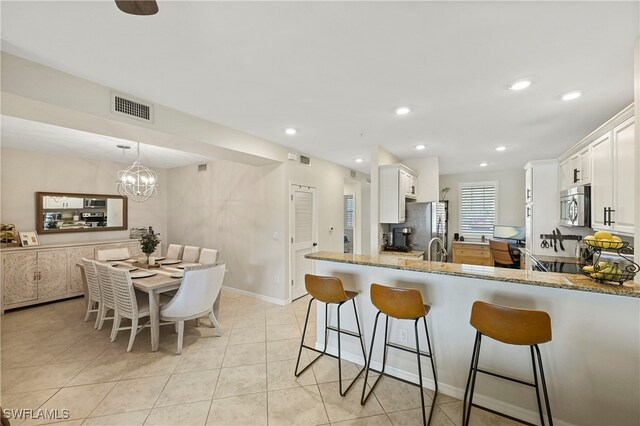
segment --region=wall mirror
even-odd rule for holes
[[[38,233],[89,232],[119,230],[126,230],[128,226],[128,206],[126,197],[118,195],[92,194],[36,192],[36,229]]]

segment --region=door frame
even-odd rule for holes
[[[293,250],[294,220],[295,207],[293,201],[294,190],[299,188],[313,190],[313,215],[314,219],[312,225],[312,238],[316,244],[318,241],[318,226],[319,221],[318,214],[318,188],[310,185],[297,184],[290,181],[289,183],[288,206],[288,256],[288,280],[285,282],[288,289],[286,293],[288,302],[290,303],[294,300],[292,295],[294,279],[295,279],[295,251]],[[312,252],[318,251],[318,246],[312,247]],[[312,260],[313,270],[315,272],[315,264]]]

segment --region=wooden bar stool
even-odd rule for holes
[[[308,306],[300,347],[294,374],[298,377],[322,356],[327,355],[338,359],[339,387],[340,396],[345,396],[348,391],[364,371],[364,366],[343,393],[342,384],[341,351],[341,334],[346,334],[355,337],[359,339],[363,355],[365,366],[367,359],[355,302],[355,298],[359,293],[352,291],[345,291],[341,280],[335,277],[328,277],[305,274],[305,285],[306,289],[311,296]],[[304,343],[311,306],[314,299],[319,301],[325,303],[325,335],[323,352],[313,347],[307,346]],[[352,301],[358,333],[341,329],[341,319],[340,308],[348,301]],[[337,332],[338,342],[338,355],[335,356],[326,352],[329,330]],[[298,372],[302,350],[304,348],[317,352],[320,354],[305,367]],[[330,326],[328,323],[328,308],[329,304],[337,304],[337,327]]]
[[[366,367],[365,378],[361,400],[361,404],[364,405],[382,376],[387,376],[415,386],[419,387],[422,406],[423,423],[426,425],[431,423],[435,402],[438,392],[438,386],[436,370],[427,326],[426,317],[430,310],[430,306],[424,304],[419,289],[388,287],[373,283],[370,290],[372,304],[378,309],[375,319],[369,356],[369,360]],[[387,357],[387,351],[389,347],[415,354],[417,358],[419,383],[417,384],[385,373]],[[389,317],[405,320],[414,320],[414,325],[416,349],[388,342],[388,329]],[[425,412],[421,360],[421,356],[430,358],[435,387],[435,393],[431,407],[428,420]],[[378,371],[370,367],[378,321],[380,314],[386,314],[384,348],[382,370]],[[421,318],[424,324],[427,344],[429,352],[420,351],[418,327]],[[369,371],[373,371],[380,374],[366,395],[367,380]]]
[[[535,388],[538,407],[541,423],[544,426],[545,422],[541,403],[537,369],[536,368],[536,355],[540,373],[540,380],[542,385],[549,424],[553,424],[546,384],[540,351],[538,345],[551,341],[551,320],[549,315],[543,311],[519,309],[501,306],[479,301],[475,301],[472,307],[470,323],[477,330],[469,374],[464,396],[463,411],[463,425],[468,425],[472,406],[526,424],[531,424],[521,420],[473,403],[473,396],[477,372],[508,380]],[[481,340],[483,335],[506,344],[530,346],[530,350],[534,379],[534,383],[506,376],[478,368]]]

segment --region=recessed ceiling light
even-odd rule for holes
[[[508,88],[511,90],[517,91],[522,90],[528,88],[531,84],[531,80],[520,80],[515,82]]]
[[[356,158],[355,161],[357,163],[362,163],[363,161],[363,159],[361,158]]]
[[[407,114],[412,110],[408,107],[406,106],[397,107],[395,111],[397,115],[405,115]]]
[[[581,92],[577,91],[572,91],[574,92],[569,92],[562,95],[561,98],[563,101],[567,101],[576,99],[580,97],[581,96]]]
[[[480,167],[487,167],[488,165],[488,163],[484,162],[482,163],[480,163]]]
[[[294,128],[288,128],[284,130],[287,135],[295,135],[297,132],[298,131]]]
[[[506,147],[504,146],[499,146],[495,148],[496,151],[501,152],[506,150]]]
[[[422,150],[426,149],[426,146],[423,144],[418,144],[420,145],[416,145],[416,150]]]

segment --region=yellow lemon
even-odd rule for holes
[[[606,231],[599,231],[595,233],[594,236],[596,240],[602,240],[604,239],[609,240],[612,238],[612,234]]]
[[[622,239],[618,236],[613,236],[612,235],[611,240],[617,242],[622,242]]]
[[[584,273],[585,272],[590,273],[594,272],[594,267],[589,265],[585,266],[583,268]]]

